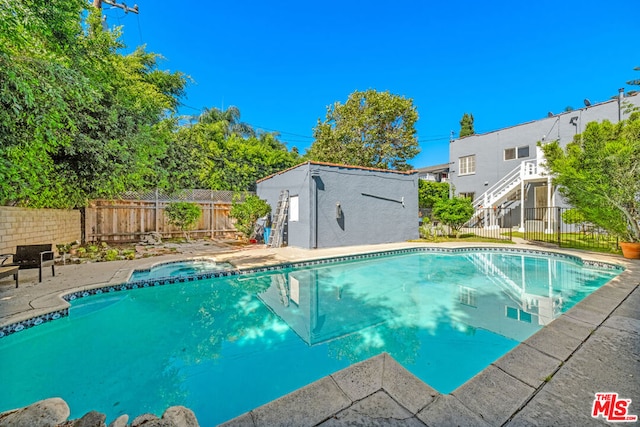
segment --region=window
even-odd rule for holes
[[[475,174],[475,155],[471,155],[473,156],[459,157],[459,176],[466,175]]]
[[[521,147],[518,147],[517,152],[517,157],[520,158],[524,158],[529,157],[529,146],[525,146]]]
[[[292,196],[290,197],[289,206],[289,216],[288,220],[291,222],[295,222],[299,221],[299,196]]]
[[[511,160],[516,159],[525,158],[529,157],[529,146],[523,146],[519,147],[506,148],[504,151],[504,160]]]
[[[465,305],[477,308],[476,293],[475,289],[463,286],[459,286],[459,302]]]
[[[521,322],[530,323],[532,322],[532,315],[525,311],[518,308],[513,307],[505,306],[506,310],[505,309],[505,314],[508,318],[521,321]]]
[[[467,198],[472,200],[473,202],[475,195],[475,193],[473,192],[461,192],[457,194],[459,195],[457,196]]]
[[[504,150],[504,160],[512,160],[516,158],[516,149],[514,148],[508,148]]]

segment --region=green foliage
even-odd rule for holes
[[[0,203],[37,207],[71,207],[84,205],[87,198],[112,195],[125,189],[143,188],[155,173],[156,159],[163,150],[153,138],[153,127],[169,112],[175,110],[184,91],[185,77],[181,74],[157,70],[158,56],[139,49],[129,55],[120,54],[119,29],[103,32],[100,13],[83,0],[14,0],[0,0],[0,141]]]
[[[587,221],[585,215],[580,211],[576,209],[569,209],[562,212],[562,219],[564,223],[569,224],[579,224],[583,223]]]
[[[627,85],[636,86],[640,86],[640,78],[636,79],[633,79],[626,82]],[[634,67],[634,71],[640,71],[640,67]],[[631,91],[628,93],[633,94],[637,93],[637,91]]]
[[[441,224],[435,225],[429,222],[425,222],[419,227],[419,232],[420,238],[425,240],[437,242],[441,237],[446,235],[444,228]]]
[[[286,150],[286,146],[279,141],[276,134],[250,132],[244,124],[238,130],[237,123],[230,124],[230,118],[225,118],[227,111],[222,112],[212,108],[199,117],[201,121],[191,126],[181,128],[175,136],[175,141],[171,146],[171,152],[182,154],[182,158],[173,154],[167,158],[174,159],[191,158],[189,165],[174,164],[169,170],[171,174],[190,178],[193,187],[202,187],[217,190],[250,191],[255,190],[255,182],[259,179],[295,165],[301,160],[296,152]],[[230,107],[234,112],[233,117],[239,118],[239,111],[234,107]],[[216,119],[217,115],[222,115],[222,118]],[[235,132],[242,130],[242,134]]]
[[[412,100],[386,92],[378,92],[374,90],[368,90],[364,92],[356,91],[351,94],[345,104],[337,102],[327,108],[327,114],[324,122],[319,121],[313,132],[315,140],[306,155],[311,160],[334,163],[386,169],[407,170],[412,168],[407,162],[420,152],[416,136],[415,123],[419,117]]]
[[[554,183],[560,186],[560,191],[567,201],[584,215],[585,220],[602,228],[617,236],[624,241],[635,242],[640,241],[640,113],[634,113],[629,119],[614,125],[607,121],[600,123],[594,122],[588,123],[584,133],[575,136],[573,141],[563,150],[556,141],[542,146],[550,171],[554,174]]]
[[[173,202],[166,206],[164,211],[169,223],[180,228],[182,230],[187,241],[189,241],[189,237],[188,230],[192,229],[197,223],[201,216],[202,212],[200,207],[197,203],[189,202]]]
[[[460,122],[461,129],[459,135],[460,138],[475,134],[474,127],[474,119],[473,114],[464,113],[462,118]]]
[[[267,215],[271,212],[271,206],[265,201],[254,195],[246,195],[243,200],[239,194],[235,194],[233,200],[229,216],[235,219],[235,228],[247,238],[250,238],[253,232],[255,224],[258,219]]]
[[[436,182],[420,179],[418,182],[418,188],[419,208],[423,209],[428,208],[432,208],[436,202],[449,198],[449,184],[445,182]]]
[[[471,199],[464,197],[453,197],[455,198],[441,200],[436,203],[433,208],[433,216],[440,221],[451,228],[453,233],[457,234],[462,226],[472,218],[474,211]]]

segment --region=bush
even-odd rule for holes
[[[170,224],[179,227],[182,231],[186,240],[190,241],[188,230],[192,229],[197,223],[202,213],[199,205],[191,202],[175,202],[169,203],[165,210],[165,214],[167,217]]]
[[[474,211],[471,199],[464,197],[456,197],[451,199],[441,200],[434,205],[433,212],[433,216],[452,229],[453,234],[457,234],[464,224],[470,220],[473,215]]]
[[[108,249],[105,253],[104,257],[104,261],[114,261],[118,259],[119,251],[116,249]]]
[[[271,212],[271,206],[265,201],[254,195],[247,195],[242,202],[240,195],[235,195],[232,202],[232,205],[229,216],[236,220],[235,226],[236,230],[243,234],[246,238],[250,238],[253,232],[255,224],[259,218],[266,216]]]

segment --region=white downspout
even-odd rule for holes
[[[547,228],[545,231],[546,234],[554,234],[554,228],[552,222],[552,218],[554,211],[554,201],[552,201],[551,177],[549,175],[547,178],[547,206],[548,204],[547,211]]]
[[[518,230],[520,232],[524,233],[525,231],[525,222],[524,224],[525,218],[525,188],[524,175],[523,170],[521,165],[521,172],[520,170],[521,180],[520,188],[521,193],[520,204],[520,226]]]

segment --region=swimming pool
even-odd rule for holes
[[[202,258],[184,261],[176,261],[157,264],[147,269],[143,269],[135,270],[130,277],[129,282],[152,279],[158,279],[168,277],[190,276],[231,269],[235,266],[227,262],[218,263],[214,259]]]
[[[179,404],[193,409],[202,425],[212,425],[240,414],[360,360],[387,351],[406,368],[441,392],[448,393],[621,271],[584,266],[576,258],[524,253],[478,250],[449,253],[408,252],[380,257],[373,256],[339,262],[323,260],[313,264],[173,284],[123,292],[110,292],[74,301],[68,317],[0,339],[0,352],[3,356],[0,375],[6,385],[0,391],[0,411],[21,406],[46,397],[61,396],[70,404],[73,418],[94,409],[107,414],[108,421],[125,412],[134,417],[147,411],[159,414],[169,406]]]

